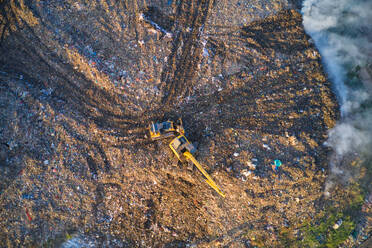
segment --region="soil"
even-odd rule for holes
[[[322,67],[319,52],[304,31],[297,1],[223,1],[36,1],[10,0],[1,2],[0,93],[0,247],[69,247],[73,244],[89,247],[219,247],[280,246],[278,235],[282,228],[290,228],[295,235],[301,223],[313,219],[322,204],[324,183],[327,171],[327,149],[323,144],[338,117],[338,106]],[[197,158],[227,195],[223,198],[207,185],[198,171],[178,163],[168,146],[169,140],[151,142],[146,129],[150,121],[176,120],[180,117],[183,121],[187,138],[198,145]],[[273,160],[279,160],[284,164],[276,171],[272,169]]]

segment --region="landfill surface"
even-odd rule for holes
[[[289,228],[295,235],[299,235],[297,228],[305,221],[315,217],[324,197],[323,189],[327,171],[327,155],[330,151],[323,144],[339,116],[338,105],[322,67],[319,52],[304,31],[297,1],[214,1],[210,0],[190,1],[38,1],[8,0],[0,3],[0,247],[281,247],[278,237],[282,228]],[[199,171],[179,162],[168,146],[169,140],[150,142],[147,127],[151,121],[176,120],[182,118],[188,139],[198,146],[197,159],[226,194],[224,199],[206,184]],[[272,163],[278,159],[283,164],[275,170]]]

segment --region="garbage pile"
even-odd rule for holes
[[[36,1],[32,2],[10,0],[1,3],[0,90],[0,247],[57,246],[67,247],[71,244],[94,247],[158,247],[190,246],[207,247],[232,246],[280,246],[284,229],[295,236],[300,234],[298,228],[317,214],[318,203],[322,198],[327,165],[327,151],[323,146],[327,133],[338,117],[337,103],[322,68],[319,54],[303,30],[301,15],[285,1],[228,1],[122,1]],[[173,153],[165,140],[151,141],[145,127],[153,120],[177,119],[181,115],[190,143],[198,142],[198,160],[223,190],[225,199],[213,191],[194,172],[175,165]]]

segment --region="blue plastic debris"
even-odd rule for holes
[[[279,160],[274,160],[273,164],[272,165],[272,169],[275,171],[277,171],[282,164],[283,163]]]
[[[25,199],[30,200],[34,199],[34,198],[33,194],[28,194],[24,193],[23,195],[22,193],[22,199]]]

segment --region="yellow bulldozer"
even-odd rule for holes
[[[172,121],[168,121],[160,123],[156,123],[152,122],[149,127],[150,134],[151,140],[157,140],[177,136],[170,142],[169,146],[176,156],[180,162],[185,162],[190,161],[195,165],[205,178],[206,183],[212,187],[215,191],[223,197],[225,197],[225,195],[219,187],[194,157],[196,150],[195,146],[190,143],[187,139],[184,134],[184,129],[182,125],[182,121],[180,118],[178,124],[174,124]]]
[[[180,134],[184,134],[184,131],[181,118],[179,119],[177,123],[172,122],[174,121],[156,122],[157,123],[152,122],[149,126],[150,137],[153,141],[167,138],[172,137],[174,137]]]

